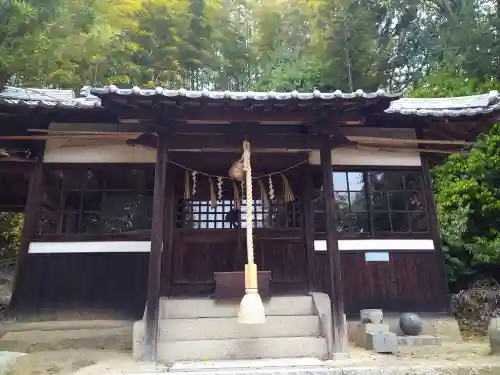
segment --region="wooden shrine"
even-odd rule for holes
[[[0,181],[3,187],[0,202],[3,210],[24,210],[25,220],[19,254],[18,271],[10,314],[17,316],[40,316],[71,311],[93,314],[107,313],[139,319],[146,306],[149,335],[153,332],[159,296],[234,298],[242,293],[242,273],[245,262],[244,193],[242,186],[229,178],[228,169],[240,157],[242,140],[248,139],[252,145],[254,232],[255,261],[259,266],[263,296],[298,295],[312,291],[326,292],[331,298],[335,338],[343,334],[343,314],[353,315],[365,308],[381,308],[388,311],[444,311],[448,305],[448,292],[428,168],[448,154],[467,151],[477,135],[498,120],[499,98],[497,92],[462,98],[408,100],[381,90],[374,92],[251,93],[129,88],[85,88],[80,97],[58,97],[56,92],[7,88],[0,96]]]

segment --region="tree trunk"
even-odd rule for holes
[[[10,75],[8,72],[0,70],[0,91],[3,91],[10,77]]]

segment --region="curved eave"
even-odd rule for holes
[[[392,102],[384,112],[390,114],[397,114],[413,116],[428,117],[453,118],[460,117],[472,117],[488,115],[496,111],[500,110],[500,94],[496,91],[490,91],[489,93],[476,95],[458,97],[438,98],[401,98]]]
[[[232,100],[236,101],[245,100],[265,101],[268,100],[285,101],[295,99],[304,101],[318,99],[324,100],[347,99],[373,99],[379,97],[394,99],[401,97],[399,93],[389,93],[381,89],[371,93],[366,93],[360,89],[354,92],[349,93],[345,93],[339,90],[324,93],[317,90],[310,92],[302,93],[297,91],[287,92],[276,92],[272,91],[266,92],[255,92],[249,91],[243,92],[202,90],[198,91],[181,89],[173,90],[160,87],[149,89],[141,88],[136,86],[128,89],[120,89],[113,85],[100,88],[86,88],[87,93],[101,98],[108,95],[125,96],[150,97],[157,97],[177,99],[181,98],[192,99]]]
[[[385,110],[385,113],[390,114],[398,114],[408,116],[428,117],[447,118],[454,118],[465,117],[467,118],[484,116],[492,114],[496,112],[500,111],[500,104],[496,104],[485,108],[474,108],[452,109],[436,109],[402,108],[398,109],[394,108],[389,108]]]
[[[98,99],[89,100],[83,99],[78,99],[66,101],[60,100],[30,100],[20,99],[0,98],[0,106],[14,107],[29,108],[36,108],[59,109],[82,109],[101,108],[101,101]]]

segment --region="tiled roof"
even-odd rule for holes
[[[99,107],[101,103],[98,98],[89,96],[76,98],[74,92],[71,90],[45,89],[22,88],[12,87],[6,87],[0,94],[0,104],[13,105],[22,105],[30,107],[43,107],[50,108],[54,107],[65,108],[88,108]]]
[[[418,98],[400,98],[398,93],[389,93],[383,90],[367,93],[361,90],[351,93],[344,93],[340,90],[324,93],[317,90],[308,93],[290,92],[240,92],[203,90],[199,91],[192,91],[183,89],[171,90],[159,87],[152,89],[142,89],[135,86],[128,89],[120,89],[113,85],[100,88],[83,87],[78,98],[72,90],[41,89],[6,87],[4,91],[0,92],[0,104],[13,105],[21,105],[31,107],[60,108],[92,108],[101,107],[101,101],[100,97],[108,94],[138,96],[146,97],[157,96],[169,98],[184,97],[194,99],[199,98],[243,100],[250,99],[261,101],[272,99],[282,101],[293,99],[305,100],[318,99],[326,100],[341,99],[367,99],[381,97],[393,99],[384,113],[393,114],[448,117],[473,116],[487,114],[500,110],[500,94],[495,90],[487,94],[459,97],[422,99]]]
[[[426,99],[414,98],[402,98],[391,102],[390,107],[384,111],[387,113],[397,113],[407,115],[451,117],[466,116],[473,116],[487,114],[500,110],[500,97],[498,91],[492,91],[487,94],[476,95],[461,97],[439,98],[430,98]]]
[[[324,93],[317,90],[306,93],[299,93],[298,91],[286,92],[276,92],[272,91],[266,92],[250,92],[214,91],[207,90],[195,91],[182,89],[172,90],[159,87],[152,89],[143,89],[136,86],[129,89],[119,89],[117,86],[112,85],[101,88],[92,88],[88,89],[88,93],[99,96],[108,94],[125,95],[150,96],[177,97],[185,97],[194,99],[204,97],[212,99],[224,99],[243,100],[247,99],[262,100],[274,99],[279,100],[297,99],[306,100],[317,98],[326,100],[338,98],[343,99],[348,99],[363,98],[367,99],[379,97],[396,98],[400,96],[398,93],[389,93],[381,89],[371,93],[366,93],[362,90],[350,93],[344,93],[340,90]]]

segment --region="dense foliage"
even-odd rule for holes
[[[193,89],[208,88],[239,90],[264,89],[285,90],[337,89],[346,90],[361,88],[367,91],[383,87],[393,90],[407,87],[426,75],[447,66],[470,77],[497,77],[500,67],[498,45],[499,8],[492,1],[478,0],[237,0],[0,0],[0,85],[7,80],[19,85],[66,87],[77,89],[86,84],[103,85],[111,82],[121,84],[180,86]]]
[[[107,84],[182,87],[189,89],[258,90],[374,90],[381,87],[392,91],[408,89],[411,96],[434,96],[467,95],[497,89],[500,78],[500,0],[160,0],[0,0],[0,86],[7,82],[16,85],[80,89],[84,85],[103,85]],[[444,245],[452,279],[480,270],[482,265],[500,261],[500,193],[498,189],[500,178],[500,126],[481,138],[469,156],[453,156],[434,172],[438,211]],[[18,216],[0,217],[0,223],[18,224]],[[18,232],[9,230],[3,234],[8,243]]]
[[[499,264],[500,258],[500,125],[496,124],[488,134],[482,135],[468,156],[458,155],[451,156],[445,164],[436,168],[434,174],[436,185],[436,195],[438,214],[441,223],[443,246],[449,261],[451,275],[454,280],[465,273],[473,273],[483,269],[485,264]]]
[[[19,213],[0,212],[0,259],[8,259],[15,258],[20,243],[20,239],[23,221],[23,215]]]
[[[438,217],[440,225],[442,245],[447,264],[450,281],[457,284],[473,279],[477,273],[496,273],[496,269],[487,266],[498,264],[500,259],[500,124],[496,124],[488,133],[478,137],[476,144],[468,154],[456,154],[449,157],[444,163],[433,170],[433,177]],[[426,97],[439,97],[468,95],[487,92],[500,86],[500,81],[494,78],[486,80],[452,72],[445,69],[427,77],[425,81],[421,81],[419,87],[410,92],[411,96]]]

